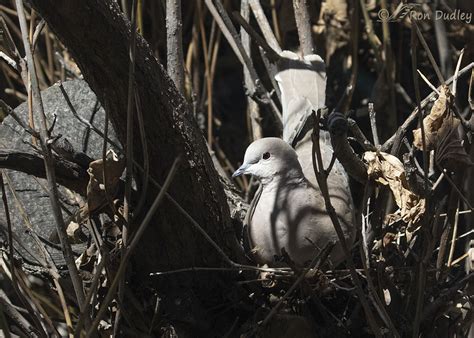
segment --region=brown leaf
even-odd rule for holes
[[[433,150],[439,138],[439,136],[446,132],[446,128],[454,128],[460,121],[454,117],[450,109],[452,98],[448,86],[441,86],[440,94],[438,98],[431,109],[430,114],[426,116],[423,120],[425,135],[425,139],[427,150]],[[415,147],[421,150],[423,149],[423,145],[421,127],[413,131],[414,138],[413,143]]]
[[[92,162],[89,165],[88,173],[90,177],[87,189],[87,197],[88,211],[92,212],[105,205],[106,201],[105,189],[107,186],[107,192],[113,197],[118,185],[122,173],[125,167],[125,161],[119,158],[117,154],[113,150],[109,150],[106,155],[105,171],[107,180],[106,185],[104,183],[104,178],[103,174],[104,168],[103,160],[99,159]]]
[[[388,232],[384,235],[383,240],[383,246],[386,247],[396,241],[397,237],[398,236],[394,233]]]
[[[98,257],[97,256],[98,252],[96,247],[93,243],[92,245],[82,252],[82,253],[76,260],[76,266],[81,270],[81,274],[87,271],[92,272],[95,266]]]
[[[397,212],[395,213],[387,214],[384,219],[384,224],[389,225],[391,225],[398,222],[402,220],[399,212]]]
[[[402,220],[410,225],[418,223],[425,211],[425,200],[421,198],[410,190],[407,180],[403,165],[399,159],[392,155],[382,152],[364,152],[364,159],[368,164],[368,177],[383,185],[388,185],[392,192],[397,205],[400,209],[400,215]]]
[[[462,166],[470,166],[474,165],[462,144],[457,130],[454,126],[451,128],[446,128],[445,132],[440,136],[435,150],[435,161],[443,168],[451,171],[456,169]]]
[[[66,229],[67,234],[70,242],[75,244],[80,243],[87,241],[87,236],[83,233],[82,228],[80,224],[74,221],[71,221],[68,225]]]

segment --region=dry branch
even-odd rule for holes
[[[166,0],[166,22],[167,44],[167,70],[170,77],[173,81],[176,87],[181,94],[184,94],[184,67],[183,50],[182,35],[181,0]]]
[[[4,168],[22,172],[40,178],[46,178],[46,172],[44,166],[44,160],[40,155],[12,149],[0,149],[0,168]],[[55,157],[54,164],[56,174],[57,182],[61,185],[74,191],[82,195],[85,195],[89,177],[85,169],[74,163],[59,157]]]
[[[64,221],[59,203],[59,195],[56,183],[56,178],[54,160],[51,150],[48,144],[50,136],[39,88],[31,46],[27,34],[27,25],[23,5],[23,0],[16,0],[17,11],[20,24],[23,42],[27,61],[29,77],[31,82],[31,91],[28,96],[32,98],[32,106],[30,109],[30,117],[34,109],[40,115],[42,123],[40,123],[40,142],[44,158],[44,165],[48,186],[48,192],[55,221],[57,233],[59,237],[64,257],[74,289],[77,301],[81,307],[84,300],[84,293],[82,280],[76,267],[72,250],[66,231],[66,226]],[[28,87],[27,82],[24,86]]]

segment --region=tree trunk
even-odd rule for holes
[[[150,174],[162,184],[176,156],[182,155],[180,168],[168,192],[231,257],[236,257],[238,249],[235,233],[232,227],[225,195],[203,137],[187,104],[154,56],[145,40],[139,35],[136,40],[136,57],[135,84],[144,120],[150,163]],[[32,4],[71,53],[79,66],[86,80],[108,112],[119,139],[125,144],[126,137],[128,70],[129,59],[128,50],[131,33],[129,23],[122,14],[117,3],[111,0],[67,0],[63,1],[43,0],[31,0]],[[187,267],[222,265],[222,259],[217,253],[170,202],[165,200],[157,212],[153,222],[149,227],[135,255],[133,262],[134,277],[132,288],[136,290],[140,287],[137,282],[157,281],[148,276],[149,272],[170,270]],[[183,276],[178,274],[158,278],[164,283],[154,283],[167,295],[181,293],[180,303],[194,317],[187,321],[191,323],[197,321],[196,313],[200,311],[194,304],[202,304],[204,299],[212,298],[217,300],[225,296],[223,290],[216,285],[224,279],[223,274]],[[143,157],[138,130],[134,134],[134,150],[135,160],[142,164]],[[149,201],[153,200],[157,193],[156,189],[149,189]],[[139,226],[138,220],[131,228]],[[186,317],[182,312],[176,316]],[[199,322],[206,324],[202,317]],[[174,307],[179,302],[173,300]],[[205,308],[216,304],[207,304]]]

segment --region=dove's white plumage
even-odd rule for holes
[[[332,222],[326,210],[322,194],[318,187],[312,165],[312,155],[311,126],[305,125],[314,110],[324,107],[326,79],[323,60],[317,55],[310,55],[301,60],[294,52],[283,51],[276,78],[282,94],[283,132],[283,139],[273,138],[265,138],[255,141],[247,148],[243,164],[234,175],[245,174],[254,175],[262,184],[261,191],[254,202],[254,208],[247,217],[250,246],[256,261],[262,264],[277,265],[274,258],[281,255],[281,249],[285,248],[292,260],[301,265],[309,261],[330,241],[338,242],[330,256],[330,264],[335,265],[343,261],[344,255]],[[340,163],[336,161],[328,177],[328,187],[332,204],[335,209],[349,244],[353,242],[355,231],[353,205],[347,175]],[[321,131],[320,144],[323,163],[327,169],[331,160],[333,151],[329,135],[326,131]]]

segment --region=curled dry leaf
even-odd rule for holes
[[[441,86],[440,94],[438,98],[431,109],[430,114],[426,116],[423,120],[427,150],[433,150],[438,141],[441,136],[446,134],[447,129],[451,129],[456,128],[460,121],[455,117],[450,110],[452,100],[452,96],[447,85]],[[421,127],[413,131],[414,139],[413,143],[415,147],[421,150],[423,149],[423,143],[421,129]]]
[[[368,176],[377,182],[383,185],[388,185],[394,196],[397,206],[400,208],[399,213],[402,220],[410,225],[415,225],[420,221],[421,217],[425,211],[425,200],[421,198],[410,190],[408,184],[403,165],[399,159],[392,155],[382,152],[369,152],[364,152],[364,159],[368,165]]]
[[[66,231],[69,239],[71,243],[83,243],[85,239],[86,240],[87,240],[87,236],[82,232],[82,229],[80,224],[74,221],[71,221],[68,225]]]
[[[439,139],[436,145],[435,156],[435,160],[438,165],[447,170],[452,171],[467,166],[472,166],[473,164],[468,153],[466,151],[463,145],[457,129],[453,126],[454,127],[445,130],[439,137]]]
[[[113,197],[120,181],[120,178],[125,167],[125,161],[119,158],[117,154],[113,150],[109,150],[106,155],[106,160],[105,167],[102,159],[95,160],[89,164],[89,168],[87,171],[90,177],[87,189],[87,201],[89,213],[94,211],[105,205],[107,203],[106,196],[106,188],[109,195]],[[104,170],[105,168],[107,182],[104,182]]]
[[[91,272],[94,270],[95,264],[98,258],[98,256],[97,258],[98,253],[97,249],[94,243],[92,245],[82,252],[82,253],[76,260],[76,265],[83,275],[83,277],[87,277],[84,279],[92,279],[92,277]]]
[[[435,150],[435,159],[437,164],[446,169],[453,170],[459,166],[468,165],[473,165],[461,142],[457,129],[460,123],[459,119],[455,117],[450,108],[451,106],[452,96],[447,86],[442,86],[439,97],[434,104],[429,115],[424,118],[423,122],[425,130],[426,140],[426,145],[428,150]],[[414,146],[419,149],[423,148],[422,144],[421,127],[413,131],[414,137]]]
[[[383,246],[386,247],[396,242],[397,236],[397,234],[391,232],[387,232],[384,236],[382,242]]]

